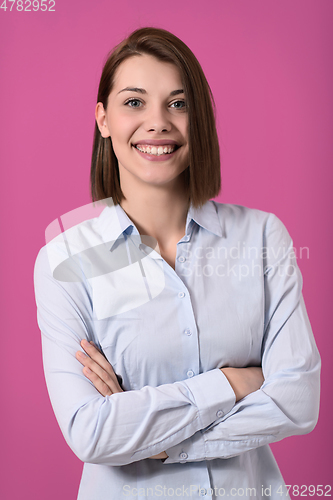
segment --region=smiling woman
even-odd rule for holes
[[[76,225],[41,249],[35,265],[35,289],[39,323],[42,335],[45,376],[53,408],[66,441],[78,457],[85,462],[78,500],[118,500],[124,496],[135,498],[216,498],[220,496],[243,498],[246,491],[254,498],[289,498],[279,470],[268,444],[294,434],[311,432],[318,418],[320,360],[302,296],[302,279],[287,229],[275,215],[255,209],[212,201],[220,189],[220,167],[213,98],[199,62],[185,44],[169,32],[155,28],[141,28],[132,33],[111,52],[102,71],[95,113],[96,122],[91,169],[91,192],[93,201],[104,200],[107,205],[99,216]],[[71,263],[56,275],[53,264],[65,261]],[[238,247],[250,251],[233,252]]]
[[[199,206],[218,194],[221,186],[219,146],[214,117],[214,100],[208,83],[200,65],[195,56],[183,42],[165,30],[153,28],[144,28],[133,33],[112,51],[106,61],[101,78],[97,98],[96,121],[91,170],[91,185],[92,199],[97,200],[112,197],[115,203],[120,203],[124,195],[119,183],[118,157],[115,151],[115,139],[102,120],[110,113],[110,119],[118,114],[122,124],[128,127],[127,133],[132,132],[133,137],[128,139],[133,146],[138,143],[157,146],[150,140],[161,141],[171,140],[183,147],[176,156],[185,160],[188,153],[187,166],[183,175],[185,188],[194,206]],[[142,125],[135,133],[131,126],[138,126],[140,120]],[[153,159],[146,155],[145,159]]]
[[[140,189],[143,195],[148,194],[152,187],[169,184],[169,189],[177,191],[177,186],[183,179],[179,176],[189,167],[188,128],[188,117],[180,73],[174,64],[162,62],[149,55],[140,55],[130,57],[121,64],[115,75],[113,88],[109,95],[106,110],[100,101],[96,106],[96,121],[103,138],[112,138],[112,146],[118,162],[121,189],[126,199],[128,189],[136,190]],[[139,82],[143,89],[137,85],[127,86],[128,82]],[[174,97],[181,95],[182,100]],[[150,184],[149,188],[145,183]]]

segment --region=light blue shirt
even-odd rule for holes
[[[141,238],[136,227],[119,205],[105,208],[100,215],[74,226],[51,240],[39,253],[35,267],[35,288],[39,324],[42,334],[43,363],[47,385],[54,412],[67,443],[84,464],[78,499],[85,500],[199,498],[287,498],[282,477],[268,444],[291,435],[311,432],[318,418],[320,361],[302,295],[302,277],[297,265],[292,241],[283,223],[273,214],[240,206],[209,201],[200,209],[189,208],[185,235],[177,244],[175,270]],[[93,341],[100,347],[122,381],[124,392],[103,397],[82,373],[82,366],[75,356],[82,338]],[[261,388],[235,403],[235,394],[219,367],[262,366],[265,381]],[[168,456],[165,462],[148,458],[165,450]]]

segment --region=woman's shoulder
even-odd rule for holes
[[[239,204],[223,203],[211,200],[209,201],[214,206],[219,219],[222,226],[226,228],[236,226],[239,228],[246,227],[260,227],[265,228],[270,219],[274,218],[274,214],[256,208],[252,208]]]
[[[270,215],[274,215],[269,212],[259,209],[255,208],[251,208],[243,205],[238,204],[224,203],[211,200],[209,201],[214,204],[214,205],[218,214],[225,219],[250,219],[256,221],[266,221]]]
[[[107,223],[113,227],[112,220],[108,214],[110,211],[109,207],[104,208],[96,217],[86,218],[89,214],[81,209],[86,207],[81,207],[53,221],[45,230],[45,244],[40,249],[35,260],[34,273],[40,276],[40,274],[54,276],[57,274],[56,270],[67,269],[70,262],[71,272],[74,264],[77,265],[84,255],[101,246],[105,242],[103,237],[104,231],[101,225]]]
[[[240,231],[244,231],[249,233],[258,231],[263,234],[263,237],[273,239],[278,238],[279,240],[290,241],[290,235],[285,225],[282,221],[276,214],[256,208],[252,208],[238,204],[224,203],[211,200],[210,201],[215,207],[215,209],[224,230],[228,232],[236,228]]]

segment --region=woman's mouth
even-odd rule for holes
[[[159,156],[167,154],[170,154],[180,147],[176,145],[162,145],[158,146],[150,145],[143,145],[137,144],[133,146],[138,150],[143,153]]]
[[[169,159],[173,156],[180,147],[176,144],[168,145],[157,145],[159,146],[151,145],[147,145],[137,144],[133,146],[140,155],[141,156],[151,161],[161,161]]]

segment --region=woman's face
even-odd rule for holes
[[[123,62],[116,71],[114,85],[108,99],[106,112],[100,102],[96,108],[96,119],[100,130],[103,137],[111,137],[113,148],[118,161],[121,185],[122,189],[127,187],[138,189],[142,183],[148,183],[156,186],[167,185],[174,187],[178,180],[181,173],[188,167],[189,161],[188,130],[188,116],[180,74],[178,68],[174,64],[162,62],[149,55],[132,56]]]

